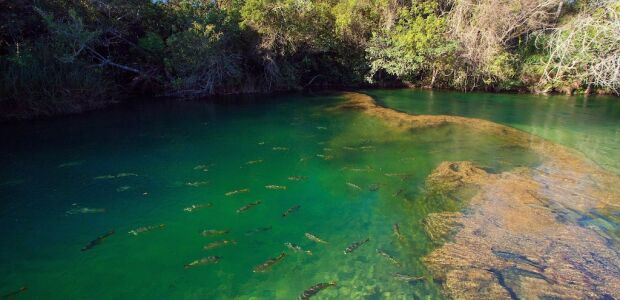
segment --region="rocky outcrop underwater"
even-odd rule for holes
[[[415,133],[417,129],[451,124],[467,127],[488,134],[500,136],[516,146],[527,148],[541,156],[542,162],[534,167],[518,167],[498,174],[467,161],[443,162],[426,179],[426,192],[448,195],[461,194],[465,191],[472,196],[463,200],[465,209],[458,212],[430,213],[423,222],[427,233],[438,247],[422,259],[435,280],[441,282],[447,296],[460,299],[611,299],[620,297],[620,177],[601,168],[577,151],[510,127],[484,120],[454,116],[411,115],[377,105],[371,97],[357,93],[345,93],[346,101],[336,109],[355,109],[382,120],[395,127]]]

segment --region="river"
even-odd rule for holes
[[[1,125],[0,174],[0,266],[0,296],[16,292],[15,299],[295,299],[314,284],[333,282],[337,284],[318,293],[316,299],[437,299],[459,295],[477,295],[483,298],[559,296],[573,292],[567,283],[576,279],[560,277],[563,267],[556,257],[567,257],[561,250],[538,253],[526,243],[505,246],[502,241],[545,239],[562,245],[563,236],[554,236],[555,232],[582,230],[585,237],[564,249],[578,254],[590,244],[602,267],[580,271],[579,257],[569,259],[577,277],[594,276],[601,282],[581,279],[577,295],[620,297],[614,277],[619,278],[620,204],[617,182],[620,171],[620,101],[616,98],[512,95],[401,90],[369,90],[359,95],[383,108],[346,107],[352,96],[345,94],[259,96],[249,99],[223,99],[219,101],[139,101],[79,115],[26,122],[8,123]],[[529,222],[509,215],[516,209],[504,195],[523,195],[519,183],[504,191],[514,182],[527,182],[529,192],[534,184],[551,185],[549,192],[538,190],[545,203],[539,219],[549,218],[550,231],[521,234],[521,229],[495,224],[503,233],[480,234],[490,226],[482,216],[493,216],[494,222]],[[472,235],[493,259],[482,267],[463,255],[461,262],[445,262],[460,249],[471,249]],[[409,125],[406,114],[463,116],[467,119],[428,126]],[[567,174],[573,167],[593,176],[592,185],[565,184],[552,174]],[[563,192],[593,197],[578,205],[563,202]],[[506,210],[489,211],[492,191],[507,203]],[[457,173],[459,185],[445,187],[445,171]],[[257,267],[282,253],[286,255],[263,272],[255,272]],[[515,129],[517,133],[497,134],[490,127]],[[562,152],[557,161],[541,148]],[[474,289],[454,285],[456,281],[476,284]],[[481,119],[486,120],[482,127],[463,125]],[[307,238],[307,232],[327,242],[321,243]],[[367,238],[348,254],[344,249]],[[432,220],[456,218],[450,225]],[[537,214],[526,205],[521,215]],[[285,243],[299,245],[301,252],[288,248]],[[190,263],[209,257],[203,265],[194,266]],[[402,114],[396,126],[391,113]],[[538,292],[527,287],[548,284]],[[451,227],[438,238],[436,230]],[[522,142],[531,136],[545,140]],[[475,270],[464,275],[455,270]],[[487,275],[466,277],[479,271]],[[401,237],[394,233],[397,223]]]

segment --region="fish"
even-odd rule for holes
[[[132,173],[118,173],[120,174],[112,175],[104,175],[95,177],[94,179],[98,180],[105,179],[112,179],[125,177],[134,176],[138,176],[138,174]]]
[[[208,184],[208,181],[195,181],[193,182],[188,182],[184,184],[187,186],[194,187],[198,187],[203,186]]]
[[[236,241],[234,240],[218,240],[220,241],[215,241],[208,244],[203,247],[204,250],[209,250],[217,248],[230,244],[236,244]]]
[[[395,193],[391,196],[396,197],[397,197],[401,195],[401,194],[406,190],[402,188],[400,189]]]
[[[272,150],[275,151],[287,151],[290,150],[286,147],[272,147]]]
[[[319,283],[303,291],[303,292],[298,298],[298,300],[308,300],[319,292],[327,288],[332,287],[336,287],[337,283],[333,281],[332,282],[326,283]]]
[[[307,179],[307,177],[305,176],[290,176],[286,179],[293,181],[302,181]]]
[[[358,148],[362,150],[368,150],[376,148],[373,146],[367,145],[369,146],[362,146]]]
[[[122,192],[127,191],[132,189],[132,187],[130,186],[121,186],[117,188],[116,191],[118,192]]]
[[[64,163],[61,164],[56,167],[58,168],[72,167],[80,165],[84,163],[84,160],[80,160],[82,161],[72,161]]]
[[[251,160],[245,163],[247,165],[252,165],[260,163],[264,162],[263,161],[262,159],[257,159],[259,160]]]
[[[261,272],[265,272],[269,270],[272,266],[276,264],[286,257],[286,253],[282,252],[281,254],[276,257],[268,259],[263,263],[259,265],[254,268],[253,272],[257,273]]]
[[[263,202],[259,200],[259,201],[252,202],[240,208],[235,212],[240,213],[241,213],[246,211],[256,206],[261,204]]]
[[[358,150],[357,148],[348,146],[343,146],[342,148],[346,150]]]
[[[200,209],[210,207],[213,205],[210,203],[206,203],[204,204],[193,204],[190,206],[183,209],[183,211],[190,212],[194,212],[192,211]]]
[[[258,141],[258,145],[263,145],[266,143],[263,141],[259,142]]]
[[[377,191],[380,187],[379,184],[370,184],[369,186],[369,190],[375,192],[373,191]]]
[[[307,238],[313,241],[318,243],[322,243],[326,244],[329,243],[325,241],[316,236],[316,235],[306,232],[305,234],[306,238]]]
[[[215,264],[219,262],[220,261],[222,257],[220,256],[209,256],[191,262],[183,266],[186,269],[203,265],[211,264]]]
[[[290,214],[297,211],[298,209],[299,211],[300,205],[296,205],[292,207],[291,207],[288,209],[283,213],[282,212],[282,217],[286,217]]]
[[[0,298],[1,299],[6,299],[4,300],[12,299],[17,295],[28,290],[28,288],[26,287],[22,287],[17,290],[4,295]]]
[[[268,231],[272,229],[272,226],[267,226],[269,227],[261,227],[257,228],[247,231],[246,231],[245,235],[248,236],[258,233]]]
[[[332,157],[334,156],[330,155],[317,154],[316,156],[325,160],[330,160],[334,158]]]
[[[326,130],[329,128],[322,126],[317,126],[316,128],[319,130]]]
[[[266,185],[265,187],[266,189],[277,190],[286,190],[287,188],[286,186],[274,185]]]
[[[82,207],[80,208],[74,208],[70,210],[66,211],[66,214],[78,214],[97,213],[104,213],[106,210],[103,208],[92,208]]]
[[[423,280],[424,278],[425,277],[418,276],[414,276],[406,274],[400,273],[394,273],[393,276],[394,279],[401,281],[409,282]]]
[[[284,245],[288,248],[294,251],[295,252],[304,252],[309,255],[313,255],[313,253],[309,250],[303,250],[299,245],[288,242],[284,243]]]
[[[206,229],[201,232],[202,237],[203,236],[208,237],[208,236],[221,235],[229,233],[229,230],[220,230],[210,229]]]
[[[89,250],[98,245],[102,243],[105,239],[109,237],[115,233],[115,230],[112,230],[98,237],[90,242],[85,246],[81,249],[81,251],[85,251]]]
[[[133,176],[138,176],[138,174],[132,173],[120,173],[116,175],[116,178],[119,178]]]
[[[395,237],[396,236],[398,240],[404,240],[404,236],[401,234],[399,225],[398,223],[394,223],[392,226],[392,230]]]
[[[369,241],[369,238],[365,238],[367,239],[359,241],[353,243],[347,247],[344,251],[344,254],[349,254],[351,253],[361,246]]]
[[[154,225],[142,227],[129,231],[128,233],[131,235],[137,236],[137,235],[151,231],[157,229],[163,229],[165,226],[165,224],[160,224],[158,225]]]
[[[243,189],[232,191],[225,193],[225,196],[231,196],[241,193],[248,193],[250,190],[246,188]]]
[[[401,264],[398,260],[384,250],[380,249],[376,249],[376,250],[379,255],[384,257],[389,260],[389,261],[397,266],[400,266]]]
[[[194,167],[193,170],[200,170],[205,172],[209,171],[208,167],[210,166],[207,165],[198,165]]]
[[[362,190],[361,187],[360,187],[357,185],[350,182],[346,182],[347,186],[348,186],[355,189],[360,190]]]

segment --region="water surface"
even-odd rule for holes
[[[482,134],[460,126],[446,126],[407,133],[355,111],[337,112],[326,110],[343,100],[336,95],[266,97],[235,103],[161,101],[153,103],[136,103],[81,115],[24,123],[3,124],[0,133],[4,145],[0,150],[0,235],[1,295],[26,287],[19,299],[293,299],[315,283],[337,281],[338,287],[320,292],[316,299],[381,299],[442,298],[440,282],[435,282],[419,259],[437,247],[425,234],[421,221],[430,213],[463,209],[461,200],[427,195],[424,189],[424,180],[441,161],[469,160],[495,173],[523,166],[534,167],[540,164],[540,157],[527,149],[516,147],[499,137]],[[528,96],[438,94],[426,92],[372,90],[387,105],[417,113],[450,113],[498,121],[575,147],[611,169],[618,168],[619,105],[608,100],[540,99],[540,104]],[[288,255],[266,273],[253,273],[254,267],[284,251]],[[187,269],[182,266],[206,256],[222,256],[220,263]],[[116,233],[88,251],[80,251],[88,242],[113,229]],[[165,228],[134,236],[127,233],[134,228],[165,223]],[[203,246],[223,238],[237,243],[212,250],[203,250]],[[409,283],[393,279],[396,272],[425,278]],[[346,256],[342,251],[352,243],[367,238],[371,240]],[[296,253],[284,247],[285,242],[295,243],[314,254]],[[227,234],[207,238],[200,234],[205,229],[229,230]],[[400,263],[399,267],[376,253],[377,248],[390,252]],[[405,238],[402,242],[392,235],[392,224],[398,223]],[[305,238],[307,231],[329,242],[321,245]],[[190,205],[211,203],[210,207],[190,212],[182,210]],[[243,213],[236,212],[241,206],[260,200],[261,204]],[[105,209],[98,213],[67,213],[82,208]],[[298,204],[300,209],[283,218],[281,213]],[[267,189],[267,185],[287,186],[285,190]],[[226,196],[228,192],[243,189],[249,192]]]

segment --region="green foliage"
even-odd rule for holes
[[[389,74],[399,78],[411,80],[416,78],[426,72],[432,72],[443,68],[449,63],[446,58],[454,48],[454,44],[446,40],[445,30],[447,30],[445,18],[439,15],[437,1],[426,1],[424,2],[414,2],[410,8],[401,10],[398,22],[394,28],[374,34],[366,50],[371,69],[368,78],[369,82],[373,80],[373,76],[382,69]]]
[[[64,0],[15,0],[6,3],[0,13],[1,107],[9,106],[33,114],[59,113],[100,106],[117,95],[152,93],[194,97],[215,94],[299,89],[308,87],[355,86],[393,82],[409,82],[420,85],[467,89],[512,90],[526,88],[537,91],[584,89],[585,86],[613,91],[620,90],[620,82],[614,68],[619,62],[620,2],[575,1],[561,4],[548,0],[511,0],[507,2],[463,0],[448,2],[437,0],[412,1],[394,0],[229,0],[215,1],[193,0],[102,0],[94,1]]]
[[[138,45],[145,50],[154,53],[159,54],[163,53],[165,47],[165,43],[162,37],[156,33],[152,32],[147,32],[145,36],[140,38],[138,41]]]
[[[238,46],[240,34],[238,15],[227,11],[218,9],[214,5],[206,4],[201,1],[188,3],[186,0],[181,3],[181,12],[184,16],[182,24],[187,24],[187,28],[181,28],[167,38],[165,43],[166,53],[164,60],[165,68],[170,79],[170,88],[174,93],[184,96],[196,96],[214,93],[239,83],[241,75],[241,52]],[[194,8],[200,4],[199,10]],[[190,5],[196,2],[196,6]]]
[[[116,94],[116,85],[102,70],[90,68],[82,62],[65,62],[57,59],[58,50],[52,47],[46,41],[38,41],[31,45],[23,43],[19,49],[15,49],[9,53],[0,57],[0,95],[0,110],[4,112],[0,118],[21,118],[36,115],[49,115],[76,112],[99,107],[114,101]]]

